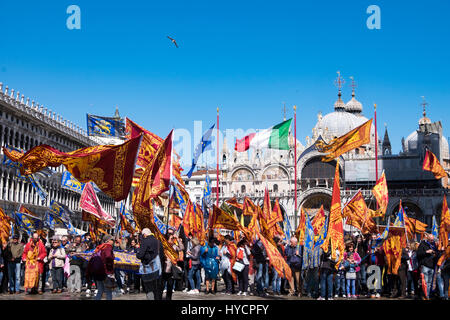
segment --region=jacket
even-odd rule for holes
[[[114,255],[112,247],[110,244],[105,243],[98,246],[94,252],[93,256],[90,258],[86,272],[86,277],[93,277],[93,279],[97,281],[101,281],[105,280],[106,276],[113,274],[114,270]]]
[[[162,266],[165,261],[163,247],[161,243],[152,235],[149,236],[141,239],[141,244],[136,254],[136,257],[141,260],[142,264],[147,265],[154,259],[155,259],[158,254],[159,253],[160,257]],[[158,245],[159,247],[159,251],[158,253]]]
[[[44,260],[47,255],[47,252],[43,243],[40,239],[36,244],[38,247],[38,255],[37,260],[38,264],[39,274],[42,274],[44,270]],[[29,251],[33,250],[34,244],[32,240],[30,240],[25,246],[23,251],[22,258],[23,261],[27,261],[27,256]]]
[[[5,252],[5,256],[6,262],[9,262],[20,263],[22,259],[22,255],[24,250],[24,246],[23,244],[19,242],[16,244],[12,243],[14,242],[9,242],[6,248]]]
[[[261,241],[258,239],[253,245],[251,251],[252,256],[253,254],[253,258],[254,258],[256,263],[265,263],[266,261],[266,257],[267,255],[264,247]]]
[[[297,247],[292,247],[291,245],[287,245],[285,249],[285,253],[287,260],[287,262],[291,269],[300,270],[301,270],[302,266],[303,254],[303,246],[299,246],[299,252],[298,256],[296,253],[297,249]]]
[[[327,269],[330,270],[334,270],[335,268],[335,264],[331,259],[331,253],[329,250],[326,254],[324,251],[321,258],[320,269],[323,270]]]
[[[426,241],[421,241],[421,242],[417,250],[417,257],[419,265],[420,266],[425,266],[429,268],[434,269],[435,263],[436,258],[435,260],[436,255],[431,253],[426,253],[427,250],[431,249],[436,250],[434,249],[432,244],[431,244]]]
[[[57,248],[51,248],[48,255],[49,269],[58,268],[64,267],[66,255],[65,249],[61,247]],[[53,258],[50,257],[53,255]]]
[[[359,272],[360,271],[360,267],[359,265],[361,262],[361,258],[357,252],[354,252],[353,255],[354,260],[356,265],[355,268],[355,272]],[[344,260],[347,260],[348,254],[346,251],[344,254]]]
[[[199,245],[197,245],[190,250],[191,254],[187,256],[191,259],[191,261],[192,265],[196,265],[200,264],[200,252],[201,246]]]

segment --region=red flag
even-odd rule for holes
[[[437,158],[431,151],[427,150],[423,164],[423,170],[430,171],[432,172],[436,179],[440,179],[448,176],[447,175],[447,174]]]
[[[114,218],[110,216],[107,212],[104,211],[99,200],[91,183],[86,183],[80,198],[79,207],[84,211],[93,215],[97,218],[103,221],[109,225],[114,227],[115,223]]]

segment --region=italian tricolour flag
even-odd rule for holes
[[[248,150],[250,147],[259,149],[268,148],[283,150],[289,150],[288,138],[289,130],[292,118],[270,128],[263,130],[259,132],[248,135],[241,139],[236,139],[235,151],[242,152]]]

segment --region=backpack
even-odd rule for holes
[[[88,269],[90,274],[94,276],[101,276],[106,274],[105,267],[103,261],[101,257],[101,250],[99,250],[92,255],[88,262]]]

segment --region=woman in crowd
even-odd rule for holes
[[[249,280],[250,260],[251,260],[250,255],[251,255],[249,247],[247,245],[247,241],[244,239],[238,242],[238,248],[236,254],[236,261],[244,265],[241,271],[236,271],[238,278],[239,287],[239,291],[237,295],[241,295],[246,296],[247,294],[249,284]]]
[[[47,257],[50,271],[51,271],[51,275],[53,284],[53,288],[52,293],[61,293],[63,288],[63,283],[62,279],[64,275],[63,270],[64,265],[66,257],[65,249],[61,246],[61,242],[58,236],[53,236],[51,243],[51,248]]]
[[[211,237],[208,242],[201,248],[200,253],[200,260],[201,264],[205,271],[205,277],[206,287],[205,294],[215,294],[215,289],[216,281],[218,273],[218,263],[220,258],[218,252],[218,248],[216,245],[216,239],[213,237]]]

